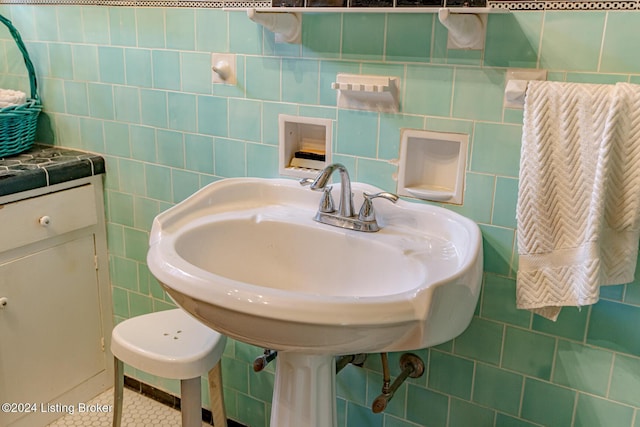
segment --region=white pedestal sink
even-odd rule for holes
[[[400,200],[396,204],[382,203],[375,205],[381,230],[375,233],[366,233],[334,227],[313,221],[320,195],[290,180],[239,178],[218,181],[202,189],[186,200],[156,217],[152,228],[147,262],[151,271],[170,295],[181,307],[212,328],[232,338],[261,347],[279,350],[271,420],[271,427],[335,427],[335,355],[415,350],[448,341],[463,332],[471,320],[479,294],[482,274],[482,240],[477,224],[464,217],[440,207]],[[352,183],[356,206],[362,202],[362,191],[373,193],[381,190],[365,184]]]

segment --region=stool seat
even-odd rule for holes
[[[226,427],[220,362],[227,338],[207,327],[181,309],[174,309],[133,317],[120,323],[112,330],[111,349],[114,356],[115,376],[113,426],[120,427],[122,415],[124,373],[124,363],[142,371],[161,377],[180,380],[181,388],[182,427],[196,427],[202,425],[201,406],[200,377],[208,372],[209,390],[213,418],[215,427]]]
[[[120,323],[112,331],[111,349],[114,356],[131,366],[157,376],[173,379],[185,379],[197,377],[209,371],[221,358],[227,338],[199,322],[181,309],[174,309],[134,317]]]

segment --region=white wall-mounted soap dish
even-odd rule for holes
[[[464,134],[436,132],[412,129],[403,129],[401,139],[399,172],[398,177],[398,194],[425,200],[462,204],[468,142],[468,135]]]
[[[304,178],[317,176],[320,170],[331,163],[332,131],[332,119],[327,119],[304,117],[280,114],[279,119],[279,175]]]
[[[399,78],[395,77],[368,75],[347,74],[339,73],[336,78],[336,82],[332,82],[332,88],[338,91],[337,96],[337,108],[364,110],[382,112],[398,112],[399,108]]]

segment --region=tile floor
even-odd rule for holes
[[[130,390],[124,388],[124,399],[122,427],[176,427],[181,425],[181,413],[177,410]],[[112,423],[112,412],[100,413],[82,413],[76,412],[73,414],[69,414],[52,423],[47,427],[110,427]],[[92,400],[87,404],[113,405],[113,389],[109,389]],[[203,427],[210,425],[203,422]]]

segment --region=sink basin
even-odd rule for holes
[[[436,206],[399,200],[396,204],[376,200],[375,207],[380,231],[373,233],[354,231],[319,223],[313,220],[321,195],[302,186],[296,181],[279,179],[235,178],[214,182],[181,203],[157,216],[152,227],[147,262],[152,273],[177,304],[207,325],[225,335],[250,344],[279,351],[277,372],[285,362],[291,366],[312,365],[322,378],[323,389],[330,390],[333,382],[322,371],[330,370],[334,355],[410,350],[428,347],[450,340],[464,331],[471,320],[479,296],[482,273],[482,243],[479,228],[474,222],[458,214]],[[295,395],[295,384],[277,378],[271,425],[334,426],[332,422],[309,421],[308,415],[285,417],[279,416],[280,406],[299,407],[287,400],[286,405],[275,405],[280,395]],[[362,192],[377,193],[380,189],[361,183],[352,183],[355,207],[361,206]],[[329,396],[327,406],[318,412],[318,420],[334,409]],[[335,184],[334,195],[340,191],[340,186]]]

